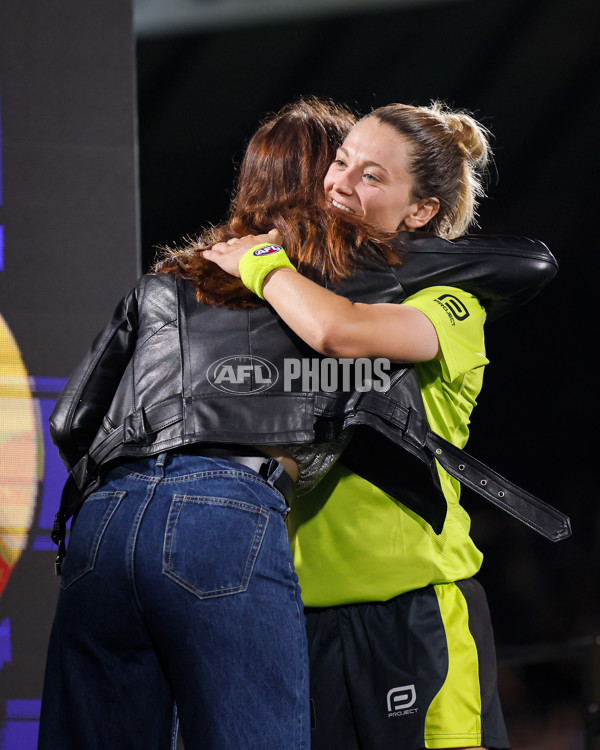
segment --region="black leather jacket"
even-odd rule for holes
[[[301,443],[332,439],[346,425],[369,421],[357,416],[357,398],[347,394],[304,391],[300,380],[286,382],[282,375],[287,360],[319,357],[266,306],[236,311],[198,304],[192,284],[171,274],[144,275],[133,290],[121,301],[107,327],[102,331],[60,395],[50,419],[51,436],[78,488],[60,508],[67,517],[76,503],[98,485],[102,467],[117,458],[143,456],[200,443],[272,444]],[[470,237],[450,242],[430,235],[403,233],[400,238],[408,251],[403,265],[357,271],[335,291],[357,302],[399,302],[420,289],[436,285],[457,286],[476,295],[486,308],[490,320],[534,297],[554,276],[558,268],[554,258],[543,243],[515,237]],[[218,373],[234,373],[234,377],[219,381]],[[402,398],[397,385],[394,398]]]

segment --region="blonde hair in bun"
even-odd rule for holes
[[[391,104],[374,110],[368,115],[389,126],[410,142],[411,150],[409,168],[414,181],[413,192],[415,198],[436,198],[440,205],[439,211],[425,228],[443,237],[454,238],[464,234],[470,226],[476,224],[476,211],[479,199],[485,196],[485,180],[492,153],[490,146],[490,132],[470,114],[461,110],[453,110],[440,101],[434,101],[428,106],[416,106],[401,104]]]

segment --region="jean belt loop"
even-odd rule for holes
[[[164,469],[164,467],[166,463],[168,455],[169,455],[168,452],[160,452],[156,457],[156,462],[155,464],[157,468]]]
[[[265,462],[261,468],[260,473],[266,480],[269,484],[274,485],[282,474],[283,470],[282,463],[273,458]]]
[[[280,462],[273,458],[265,462],[259,472],[267,482],[271,486],[283,495],[289,510],[290,503],[293,499],[295,495],[295,484]]]

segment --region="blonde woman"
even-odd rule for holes
[[[375,434],[358,430],[340,461],[312,493],[294,503],[288,522],[307,617],[313,715],[312,750],[361,750],[441,748],[505,748],[509,746],[497,692],[494,644],[485,595],[475,577],[483,558],[470,535],[470,518],[460,503],[460,483],[437,467],[446,503],[444,524],[434,530],[418,511],[419,484],[395,453],[382,457]],[[274,268],[264,279],[259,291],[248,267],[250,252],[257,244],[278,242],[279,234],[273,232],[218,244],[204,255],[263,295],[284,321],[314,349],[330,357],[386,357],[397,363],[413,363],[423,410],[432,429],[462,449],[467,440],[469,420],[480,390],[486,364],[484,333],[486,312],[475,295],[447,285],[423,288],[400,304],[361,304],[337,295],[287,267]],[[483,195],[482,177],[490,157],[487,131],[466,113],[453,112],[437,103],[425,108],[394,104],[376,110],[358,122],[340,146],[323,182],[330,210],[365,221],[378,230],[394,232],[427,230],[443,238],[459,237],[473,222],[478,198]],[[386,469],[400,488],[393,496],[380,487]]]

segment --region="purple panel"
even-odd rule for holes
[[[10,621],[8,617],[0,623],[0,670],[6,663],[10,663],[12,659]]]
[[[6,702],[6,719],[27,720],[38,720],[40,715],[41,705],[41,700],[19,699],[11,699]]]
[[[41,700],[10,699],[6,701],[5,715],[7,720],[0,734],[0,750],[36,750],[38,737]]]
[[[39,721],[7,721],[3,729],[0,734],[0,750],[36,750],[38,737],[39,725]]]

